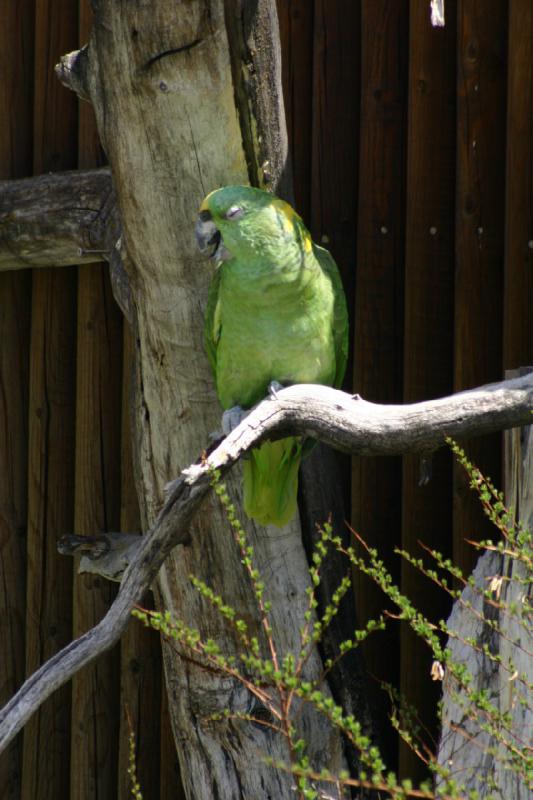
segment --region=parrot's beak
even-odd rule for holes
[[[221,236],[212,219],[211,213],[208,210],[204,209],[199,213],[195,228],[195,233],[198,246],[201,253],[211,258],[215,258],[221,242]]]

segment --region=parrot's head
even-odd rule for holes
[[[289,204],[266,191],[248,186],[227,186],[209,193],[200,206],[196,229],[196,238],[201,252],[218,261],[225,261],[235,258],[249,262],[261,256],[271,256],[277,260],[282,252],[287,255],[292,247],[300,253],[311,251],[312,245],[311,238],[301,219]]]

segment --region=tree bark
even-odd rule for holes
[[[109,242],[109,234],[116,216],[116,206],[109,168],[95,170],[46,174],[33,178],[0,182],[0,272],[27,268],[61,266],[102,261],[113,243]]]
[[[120,210],[135,320],[138,378],[134,400],[136,475],[144,527],[148,528],[162,502],[164,485],[195,457],[199,446],[219,424],[219,410],[202,345],[202,321],[210,268],[195,250],[193,227],[198,206],[205,193],[223,184],[238,183],[272,184],[281,192],[288,179],[275,2],[236,3],[208,0],[179,4],[165,0],[156,4],[120,4],[104,0],[95,4],[95,23],[87,50],[63,62],[61,78],[93,103],[102,142],[110,164]],[[240,709],[244,699],[233,685],[180,660],[165,646],[165,663],[172,722],[188,797],[256,798],[260,796],[290,797],[293,781],[258,762],[258,751],[277,758],[287,755],[278,741],[247,726],[208,726],[203,718],[222,708]],[[191,544],[173,552],[159,575],[159,603],[217,638],[229,653],[237,646],[231,633],[189,584],[190,571],[204,578],[247,618],[255,613],[252,595],[243,587],[238,554],[228,543],[220,510],[209,501],[191,526]],[[259,565],[267,575],[276,637],[281,652],[296,648],[308,575],[299,525],[296,521],[281,531],[249,526]],[[312,758],[329,751],[329,767],[338,768],[342,762],[342,744],[326,730],[312,729],[305,716],[302,722]],[[309,665],[310,675],[317,675],[321,665],[317,656]],[[232,479],[232,491],[239,494],[239,479]]]

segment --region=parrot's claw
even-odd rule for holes
[[[278,399],[278,392],[284,388],[282,384],[275,380],[271,381],[268,387],[268,396],[272,399]]]
[[[236,428],[249,413],[237,405],[225,411],[224,412],[222,418],[222,428],[224,435],[228,435]]]

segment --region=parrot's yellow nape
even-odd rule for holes
[[[199,212],[206,211],[210,210],[209,209],[209,200],[214,193],[219,190],[213,190],[205,197],[201,204],[199,208]]]

